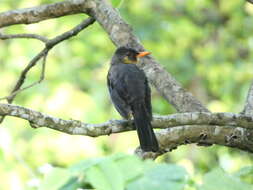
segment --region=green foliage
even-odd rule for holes
[[[160,190],[170,189],[177,190],[183,190],[188,188],[204,190],[216,190],[218,186],[220,190],[251,190],[253,186],[245,182],[241,181],[238,175],[230,175],[219,169],[214,169],[203,176],[202,185],[192,184],[190,180],[194,180],[194,176],[190,176],[183,167],[172,164],[156,163],[150,160],[144,161],[135,156],[120,154],[114,155],[98,159],[92,159],[86,160],[74,165],[67,169],[55,168],[48,174],[45,177],[39,190],[73,190],[79,188],[94,188],[98,190],[155,190],[153,189]],[[251,173],[245,172],[245,168],[237,172],[247,176],[251,176]]]
[[[201,185],[199,189],[202,190],[213,190],[217,189],[218,186],[219,190],[251,190],[253,189],[253,185],[250,185],[241,181],[240,179],[234,176],[229,175],[220,169],[215,169],[205,175],[203,180],[203,184]]]
[[[253,184],[253,177],[252,179],[253,173],[253,166],[246,166],[242,168],[238,171],[233,174],[236,176],[241,178],[239,179],[241,179],[246,182]]]
[[[175,165],[169,164],[157,164],[153,167],[152,167],[147,170],[145,170],[145,172],[142,177],[134,181],[127,186],[127,190],[155,190],[153,189],[159,190],[168,189],[179,190],[183,190],[186,183],[186,178],[187,174],[184,168]]]
[[[251,166],[246,166],[248,167],[244,167],[240,169],[240,170],[235,173],[236,176],[241,177],[242,177],[246,175],[253,175],[253,167]]]
[[[93,159],[81,162],[67,169],[54,168],[45,178],[40,189],[43,190],[69,189],[73,189],[73,187],[84,187],[90,186],[99,190],[123,190],[154,189],[161,190],[165,188],[172,188],[176,190],[184,189],[183,188],[186,182],[187,172],[181,167],[170,164],[156,164],[150,161],[142,161],[138,158],[134,156],[122,155],[116,155],[112,156],[99,159]]]
[[[73,188],[72,189],[73,185],[68,185],[70,184],[69,180],[70,182],[71,180],[71,184],[75,183],[73,184],[77,184],[77,181],[74,180],[74,183],[73,180],[74,178],[72,177],[70,172],[67,171],[69,170],[62,168],[54,168],[45,178],[43,183],[40,186],[39,190],[51,190],[64,189],[62,188],[67,186],[69,187],[65,190],[69,189],[68,190],[74,189]]]
[[[103,190],[123,190],[123,178],[122,174],[119,169],[113,161],[109,160],[103,160],[105,161],[101,162],[94,166],[90,168],[89,169],[87,172],[86,177],[87,175],[87,181],[95,188]]]

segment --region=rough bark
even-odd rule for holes
[[[242,150],[253,152],[253,118],[239,114],[227,113],[203,113],[184,113],[165,116],[155,116],[152,124],[154,128],[168,128],[159,131],[156,133],[161,147],[160,153],[170,151],[180,145],[192,143],[207,144],[217,144],[231,147],[235,147]],[[125,120],[113,120],[99,124],[89,124],[74,120],[65,120],[51,116],[23,107],[10,104],[0,104],[0,115],[17,117],[31,122],[35,128],[46,127],[66,133],[74,135],[82,135],[94,137],[133,130],[132,123]],[[230,125],[230,127],[220,127],[226,125],[224,126]],[[222,126],[215,126],[220,125]]]
[[[179,145],[185,145],[195,143],[198,145],[208,145],[212,144],[221,145],[225,146],[239,149],[248,152],[253,153],[253,130],[244,129],[239,127],[232,127],[234,128],[228,127],[212,126],[204,125],[193,125],[189,126],[180,126],[172,128],[165,129],[159,130],[156,134],[159,141],[160,147],[161,148],[160,152],[155,153],[149,152],[144,152],[139,148],[135,151],[137,155],[143,158],[150,158],[154,159],[158,156],[176,149]]]
[[[43,5],[30,8],[26,8],[22,9],[8,11],[6,12],[0,13],[0,28],[17,24],[30,24],[39,22],[45,20],[64,16],[81,13],[87,13],[93,5],[92,1],[88,0],[66,0],[68,1],[63,1],[58,3]]]

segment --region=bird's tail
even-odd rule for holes
[[[142,150],[146,151],[150,151],[157,152],[159,149],[158,143],[151,124],[151,119],[152,119],[150,115],[146,110],[144,106],[145,105],[139,104],[137,103],[132,106],[134,121],[137,131],[141,148]]]

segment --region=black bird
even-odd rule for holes
[[[123,47],[119,47],[116,51],[111,61],[111,65],[107,77],[107,83],[112,101],[116,109],[120,114],[124,118],[128,120],[133,117],[135,126],[137,130],[138,135],[140,144],[142,150],[146,151],[150,151],[157,152],[159,149],[158,143],[151,125],[152,115],[151,99],[150,88],[148,84],[148,81],[143,71],[137,67],[135,63],[137,63],[139,58],[151,54],[148,52],[139,52],[131,48]]]

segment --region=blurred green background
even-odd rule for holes
[[[241,0],[155,0],[124,0],[118,9],[122,16],[133,28],[134,32],[141,40],[146,49],[152,52],[153,56],[181,83],[207,106],[213,112],[240,112],[243,108],[249,86],[253,78],[253,5]],[[75,37],[58,45],[50,52],[47,60],[45,80],[40,84],[19,94],[13,103],[62,118],[79,120],[89,123],[99,123],[114,118],[119,119],[120,117],[111,104],[106,85],[106,77],[110,60],[115,48],[108,36],[99,25],[95,23]],[[47,128],[43,128],[35,130],[29,127],[28,123],[23,120],[7,117],[0,128],[0,189],[33,189],[38,185],[43,175],[52,166],[68,166],[80,160],[112,154],[118,152],[132,153],[138,145],[138,140],[135,132],[130,132],[95,138],[67,135]],[[197,180],[205,173],[216,167],[220,167],[229,172],[233,172],[245,166],[253,165],[252,155],[238,150],[217,146],[213,146],[206,148],[190,145],[182,146],[176,150],[161,157],[157,161],[174,163],[185,167],[188,172]],[[20,39],[0,41],[0,97],[6,96],[14,85],[21,71],[36,54],[43,48],[43,44],[37,40]],[[84,19],[86,15],[74,15],[30,25],[18,25],[0,29],[4,34],[35,33],[51,38],[74,27]],[[1,0],[0,5],[0,12],[43,4],[57,2],[52,0]],[[176,112],[153,88],[152,93],[153,114],[170,114]],[[25,83],[25,87],[38,79],[41,70],[40,64],[31,70]]]

